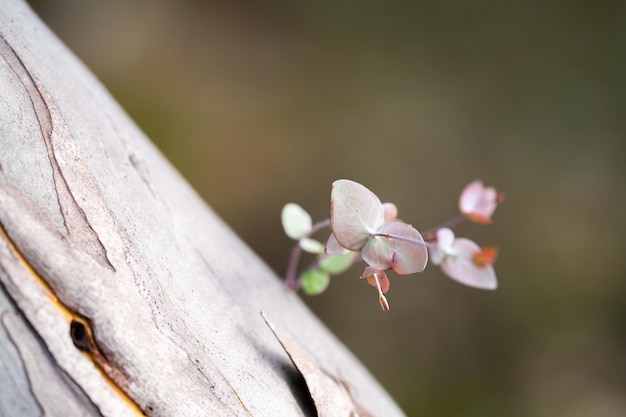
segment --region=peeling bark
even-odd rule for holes
[[[373,417],[352,396],[346,382],[324,370],[322,365],[314,363],[299,347],[280,331],[276,327],[262,312],[262,316],[306,382],[310,394],[314,402],[318,417]]]
[[[64,371],[57,366],[46,347],[35,335],[24,320],[17,313],[5,312],[2,317],[2,325],[7,332],[19,355],[19,359],[25,369],[30,392],[38,407],[38,411],[41,415],[50,416],[102,416],[98,409],[85,394]]]
[[[136,127],[89,72],[32,13],[21,0],[0,0],[0,239],[0,368],[0,415],[209,416],[313,416],[309,394],[291,360],[294,353],[285,351],[258,313],[264,311],[310,364],[323,364],[326,375],[341,375],[341,383],[329,389],[355,404],[375,416],[402,416],[402,412],[356,359],[345,349],[293,294],[286,292],[275,275],[224,225]]]

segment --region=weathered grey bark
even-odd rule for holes
[[[314,404],[321,408],[318,415],[356,415],[399,416],[403,413],[351,354],[316,319],[295,295],[286,292],[275,275],[222,223],[149,142],[87,70],[67,50],[21,0],[0,0],[0,416],[152,415],[157,416],[298,416],[315,414]],[[271,323],[275,336],[261,316],[261,310]]]

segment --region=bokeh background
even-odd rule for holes
[[[383,199],[396,202],[402,218],[422,230],[456,215],[458,194],[469,181],[480,178],[508,194],[489,227],[464,223],[457,231],[483,244],[497,244],[502,251],[496,267],[501,287],[495,292],[483,292],[456,284],[431,265],[421,276],[393,277],[389,298],[392,311],[381,313],[374,290],[356,278],[357,270],[334,279],[327,293],[305,301],[378,378],[409,416],[614,417],[626,415],[626,256],[625,252],[626,1],[556,1],[552,2],[325,0],[221,1],[116,1],[46,0],[31,3],[40,16],[94,72],[141,127],[222,218],[280,275],[284,272],[291,243],[282,233],[278,215],[285,202],[298,202],[317,219],[327,218],[330,182],[341,177],[363,182]]]

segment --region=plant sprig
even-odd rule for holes
[[[384,311],[390,308],[385,295],[389,289],[390,283],[386,272],[391,270],[400,275],[406,275],[422,272],[430,259],[433,264],[440,265],[445,274],[460,283],[477,288],[494,290],[497,286],[497,279],[493,267],[498,251],[493,247],[481,247],[469,239],[456,237],[451,229],[466,219],[483,224],[490,224],[492,215],[497,205],[504,200],[504,195],[491,187],[485,187],[481,181],[473,181],[462,192],[459,201],[460,215],[426,232],[426,239],[411,225],[399,220],[397,207],[392,203],[382,203],[376,195],[364,186],[351,180],[342,179],[333,182],[330,203],[330,218],[314,224],[309,214],[297,204],[289,203],[282,209],[281,220],[286,234],[297,242],[292,249],[284,284],[291,290],[301,289],[308,295],[320,294],[329,286],[331,276],[344,272],[357,261],[362,260],[367,264],[360,277],[378,290],[379,302]],[[316,255],[316,260],[298,274],[298,264],[303,251]],[[311,236],[328,227],[332,230],[324,244]]]

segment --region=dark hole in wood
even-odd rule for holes
[[[92,342],[90,338],[87,330],[84,324],[76,320],[72,320],[70,324],[70,335],[75,346],[79,349],[83,351],[89,352],[93,352]]]

